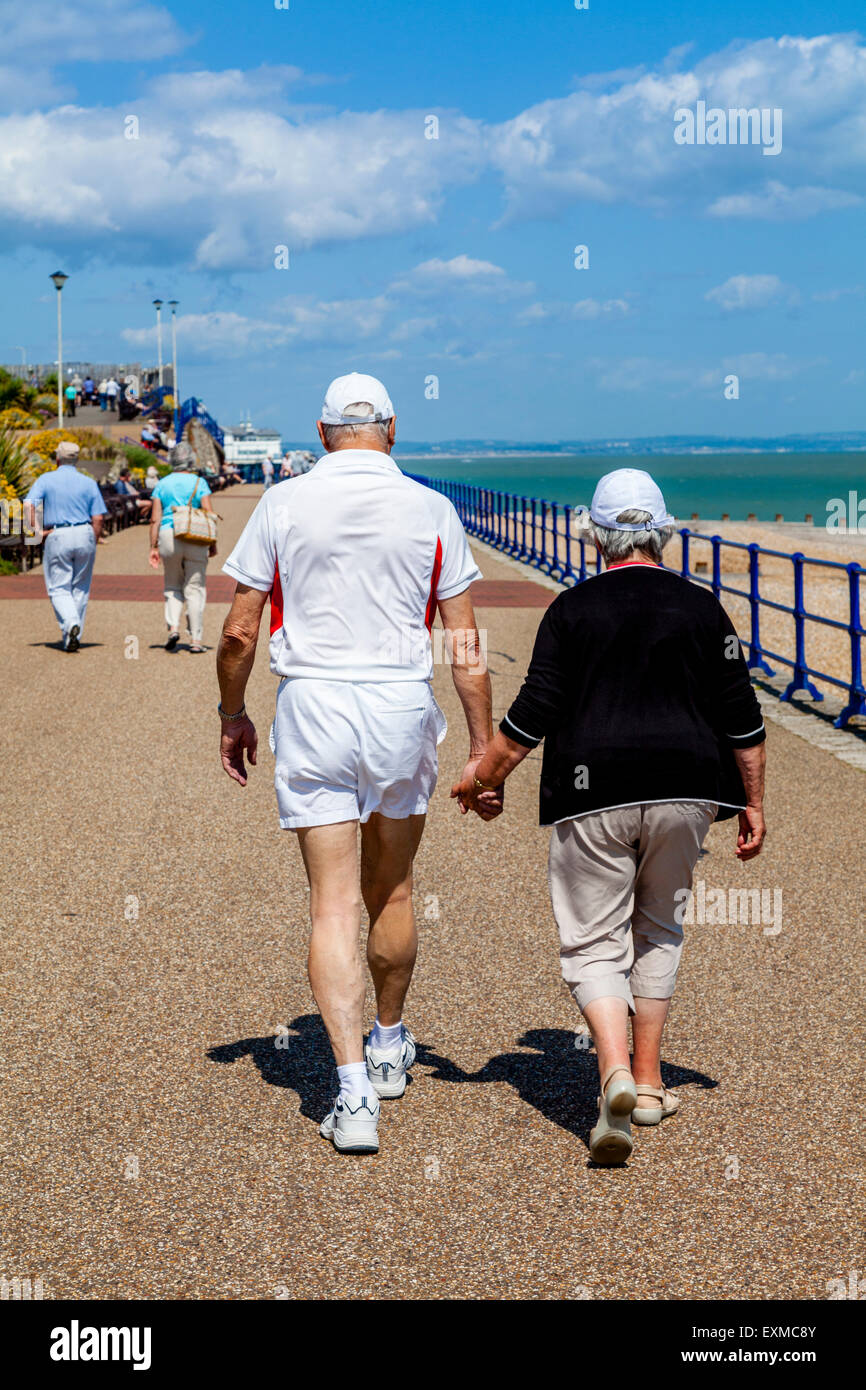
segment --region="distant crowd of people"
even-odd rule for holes
[[[113,376],[101,379],[98,383],[89,375],[83,379],[76,373],[69,381],[63,391],[65,412],[71,418],[75,417],[77,408],[83,405],[98,406],[102,412],[111,412],[119,414],[120,418],[132,418],[141,412],[142,407],[132,378],[125,378],[120,382]]]

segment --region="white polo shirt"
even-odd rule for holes
[[[459,594],[481,576],[455,508],[445,496],[404,476],[387,454],[361,449],[339,451],[323,456],[308,473],[275,485],[263,495],[223,570],[237,581],[271,594],[270,667],[277,675],[360,682],[430,680],[433,667],[430,634],[438,601]]]

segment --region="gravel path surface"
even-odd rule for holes
[[[778,726],[769,727],[768,848],[752,866],[736,863],[731,822],[712,830],[696,875],[710,887],[782,890],[782,922],[691,926],[665,1050],[666,1080],[681,1091],[682,1112],[659,1129],[639,1131],[633,1158],[623,1170],[593,1170],[586,1147],[596,1091],[594,1054],[574,1045],[581,1020],[558,975],[557,942],[546,890],[547,833],[534,823],[539,755],[530,756],[509,783],[506,814],[492,826],[459,818],[446,793],[462,767],[465,739],[447,671],[437,671],[436,692],[451,725],[416,877],[422,951],[406,1017],[423,1046],[405,1099],[384,1105],[379,1156],[341,1159],[316,1133],[333,1091],[330,1056],[305,977],[307,896],[295,839],[277,828],[266,735],[275,688],[261,649],[248,700],[263,741],[260,766],[243,792],[218,771],[214,658],[164,653],[161,604],[93,602],[80,654],[60,653],[47,600],[0,604],[7,673],[1,694],[6,742],[3,806],[3,1202],[1,1273],[44,1280],[46,1298],[687,1298],[826,1299],[828,1282],[861,1267],[864,1197],[862,1120],[863,867],[857,844],[866,809],[866,776]],[[540,610],[483,609],[498,711],[505,710],[524,672]],[[144,532],[127,531],[99,550],[100,573],[141,573]],[[251,490],[224,499],[223,555],[252,504]],[[209,604],[204,638],[214,646],[225,605]],[[513,581],[515,571],[483,555],[485,577]]]

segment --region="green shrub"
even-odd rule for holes
[[[156,467],[161,478],[171,471],[170,467],[149,451],[137,445],[124,445],[123,449],[127,462],[131,468],[134,467],[146,469],[152,465]]]

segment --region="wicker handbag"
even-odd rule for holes
[[[173,507],[172,522],[175,538],[198,545],[211,546],[217,541],[217,526],[215,514],[193,506],[201,479],[198,479],[187,505]]]

